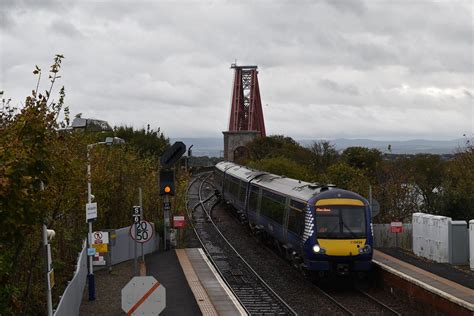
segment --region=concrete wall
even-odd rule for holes
[[[413,252],[417,255],[438,262],[445,263],[449,263],[449,224],[451,218],[422,213],[415,213],[412,215],[413,231]]]

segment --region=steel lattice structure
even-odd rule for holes
[[[260,94],[257,73],[258,75],[257,66],[237,66],[236,64],[232,64],[230,69],[235,69],[234,83],[233,88],[230,119],[229,124],[229,131],[258,131],[262,137],[266,136],[264,120]]]

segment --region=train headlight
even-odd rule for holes
[[[313,251],[316,253],[320,254],[324,254],[326,252],[325,249],[316,244],[316,245],[313,246]]]
[[[367,254],[372,252],[372,249],[370,245],[366,245],[358,251],[362,254]]]

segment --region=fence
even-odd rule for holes
[[[115,236],[116,234],[115,242],[111,242],[111,259],[112,265],[114,265],[134,258],[135,252],[135,242],[131,238],[129,234],[129,227],[126,227],[115,230]],[[159,241],[159,237],[155,233],[151,240],[143,244],[143,250],[144,254],[148,254],[158,249]],[[142,254],[141,249],[141,244],[137,243],[137,256],[140,256]],[[153,222],[153,231],[156,231]]]
[[[82,250],[79,255],[77,263],[77,267],[72,280],[68,285],[61,298],[58,306],[54,314],[55,316],[70,315],[78,315],[79,313],[81,303],[88,272],[87,263],[87,248],[85,240]],[[135,252],[135,243],[131,238],[129,234],[129,226],[115,230],[105,230],[112,233],[115,232],[116,238],[114,239],[110,238],[111,243],[109,248],[111,252],[111,261],[113,265],[129,260],[134,258]],[[155,234],[150,241],[143,245],[143,250],[144,254],[148,254],[158,249],[159,241],[159,237]],[[137,243],[137,256],[142,254],[141,249],[141,245]],[[154,226],[152,222],[154,232]]]
[[[396,234],[391,232],[390,228],[390,224],[373,224],[374,243],[374,247],[381,248],[394,248],[398,243],[398,247],[403,248],[408,250],[412,250],[412,224],[408,223],[409,224],[403,224],[403,232]]]
[[[87,267],[86,242],[84,242],[82,250],[79,254],[76,270],[73,278],[68,285],[61,298],[58,306],[54,314],[54,315],[58,316],[67,315],[78,315],[86,282],[87,275],[88,271]]]

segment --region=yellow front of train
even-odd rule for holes
[[[318,195],[312,202],[308,210],[312,215],[306,223],[313,227],[311,237],[304,243],[307,256],[306,264],[311,271],[332,271],[344,275],[353,272],[367,271],[371,269],[372,251],[373,242],[372,235],[370,209],[367,201],[359,195],[350,191],[335,189]]]

